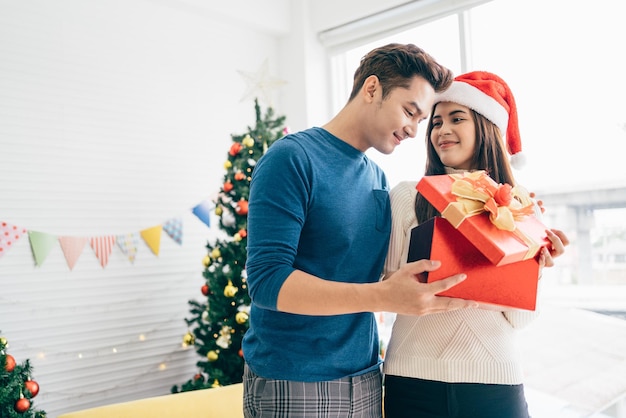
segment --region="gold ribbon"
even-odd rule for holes
[[[535,241],[517,228],[516,222],[534,213],[532,200],[528,192],[520,187],[513,187],[508,184],[499,184],[487,175],[484,170],[458,174],[450,174],[454,181],[451,187],[451,192],[456,197],[456,201],[451,203],[442,211],[442,215],[457,229],[463,221],[469,217],[488,212],[491,223],[501,230],[511,231],[529,247],[525,260],[535,255],[542,245]]]

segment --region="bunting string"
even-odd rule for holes
[[[102,267],[106,267],[113,248],[117,246],[132,264],[135,260],[140,242],[144,242],[155,256],[159,255],[162,231],[178,244],[182,246],[183,234],[183,221],[181,217],[173,217],[160,224],[142,230],[116,235],[109,235],[89,237],[80,237],[64,235],[58,236],[44,232],[32,230],[0,220],[0,261],[24,236],[28,236],[35,265],[40,267],[56,244],[60,245],[69,269],[73,269],[88,243],[94,252]],[[202,201],[191,209],[192,213],[210,228],[210,213],[214,208],[214,204],[208,199]]]

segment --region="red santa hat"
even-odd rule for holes
[[[441,102],[454,102],[467,107],[481,114],[497,126],[505,137],[508,151],[511,156],[511,165],[517,169],[522,168],[525,162],[525,158],[522,153],[522,149],[518,123],[517,110],[513,94],[505,81],[495,74],[483,71],[475,71],[457,76],[450,87],[443,92],[436,95],[435,104]]]

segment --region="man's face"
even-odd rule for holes
[[[382,99],[382,90],[377,88],[373,111],[369,122],[367,135],[369,139],[368,147],[371,147],[384,154],[390,154],[404,139],[416,136],[418,123],[426,119],[433,105],[435,92],[432,86],[421,76],[414,76],[408,88],[394,88],[386,98]]]

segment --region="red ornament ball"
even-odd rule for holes
[[[247,201],[242,199],[238,203],[236,211],[238,215],[247,215],[248,213],[248,203]]]
[[[38,393],[39,391],[39,387],[38,383],[32,380],[27,380],[24,384],[25,388],[29,390],[31,393],[31,397],[35,397]]]
[[[232,144],[230,148],[229,153],[231,156],[235,156],[242,150],[243,146],[241,143],[237,142],[236,142]]]
[[[209,293],[209,286],[205,284],[201,287],[201,291],[204,296],[207,296]]]
[[[28,411],[30,407],[30,401],[26,398],[21,398],[16,401],[14,409],[18,412],[21,413]]]
[[[11,372],[13,371],[16,365],[16,362],[13,356],[7,354],[6,356],[5,363],[5,370],[10,373]]]

